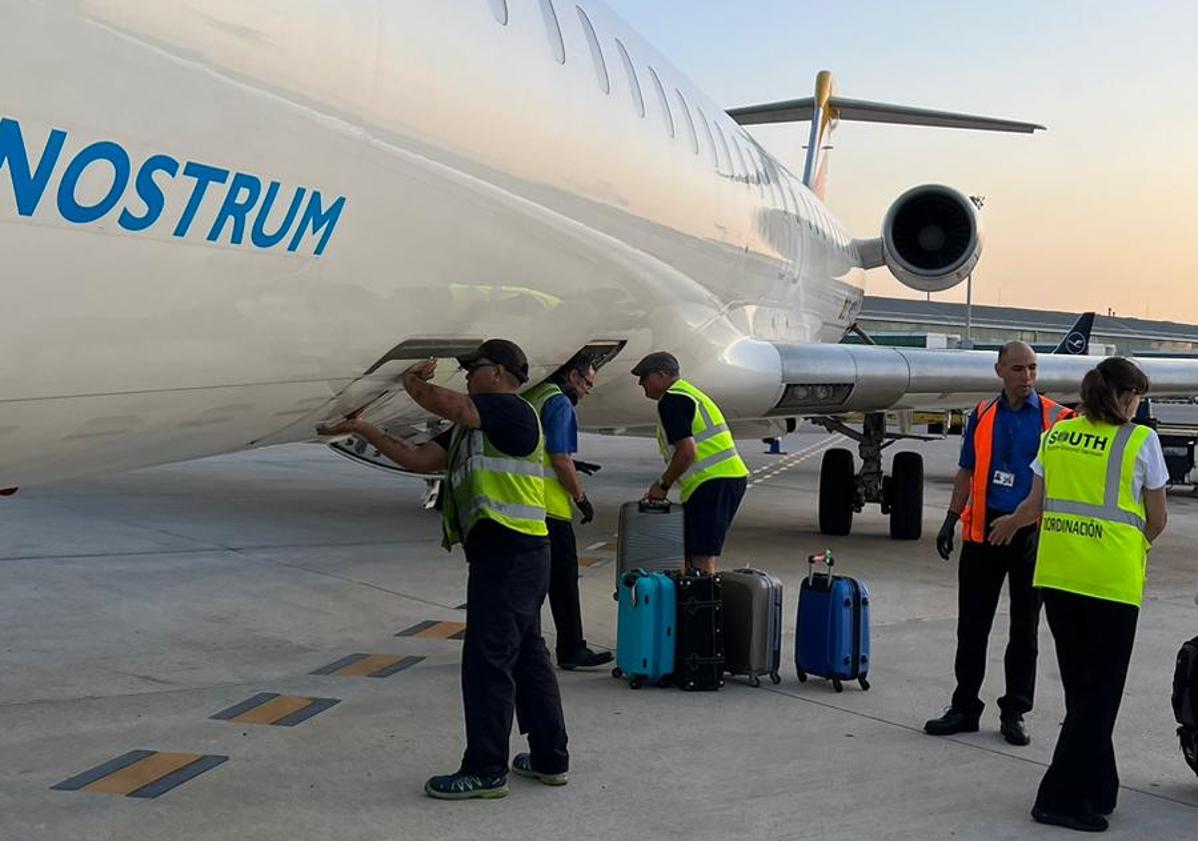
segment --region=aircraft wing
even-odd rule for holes
[[[994,395],[1002,385],[994,371],[995,355],[994,351],[933,350],[842,344],[775,344],[781,361],[783,390],[770,416],[800,416],[897,409],[963,408]],[[1099,357],[1041,354],[1036,388],[1059,400],[1077,401],[1082,377],[1099,361]],[[1155,358],[1135,361],[1150,378],[1152,396],[1198,396],[1198,360]]]

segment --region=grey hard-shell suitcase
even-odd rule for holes
[[[683,512],[681,506],[672,506],[668,501],[656,502],[642,500],[623,504],[620,509],[617,530],[617,559],[615,575],[615,585],[618,592],[622,575],[631,570],[642,569],[648,572],[680,571],[684,566]]]
[[[747,675],[753,687],[760,685],[760,676],[768,675],[774,684],[780,683],[782,625],[783,621],[783,586],[780,579],[766,572],[750,568],[742,568],[732,571],[721,571],[724,628],[725,670],[732,675]]]

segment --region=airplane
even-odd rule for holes
[[[580,409],[584,428],[613,432],[653,425],[653,409],[624,370],[649,350],[671,349],[687,375],[719,403],[739,438],[779,435],[802,418],[864,412],[858,472],[847,449],[824,455],[820,506],[839,516],[873,502],[889,506],[892,537],[919,537],[923,465],[915,453],[898,453],[888,476],[881,459],[886,410],[967,404],[996,390],[992,355],[836,344],[860,311],[867,270],[884,267],[910,288],[924,293],[954,287],[976,266],[983,246],[979,214],[965,194],[941,184],[917,185],[894,199],[877,237],[853,238],[824,203],[832,129],[851,120],[1032,133],[1034,124],[841,98],[828,72],[818,74],[814,97],[723,110],[599,0],[464,0],[454,3],[306,0],[80,0],[69,4],[0,0],[5,45],[0,66],[0,489],[292,442],[318,441],[314,427],[356,411],[395,434],[424,441],[437,427],[402,391],[398,373],[422,357],[450,358],[488,337],[511,337],[527,351],[535,383],[583,347],[614,368]],[[811,121],[805,167],[796,175],[762,148],[744,126],[781,121]],[[1154,358],[1143,363],[1157,394],[1198,394],[1198,363]],[[1039,384],[1051,393],[1074,396],[1090,360],[1065,355],[1042,358]],[[462,373],[442,364],[437,382],[462,388]]]

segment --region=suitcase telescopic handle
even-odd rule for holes
[[[809,587],[813,586],[816,563],[822,563],[826,566],[830,587],[832,582],[834,561],[831,550],[826,548],[823,553],[809,555],[807,559],[809,565],[808,584]]]

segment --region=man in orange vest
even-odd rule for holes
[[[989,636],[1004,580],[1009,580],[1010,633],[1005,655],[1006,694],[998,700],[1001,733],[1008,743],[1021,746],[1030,743],[1022,716],[1033,708],[1041,598],[1032,586],[1038,525],[1022,528],[1008,545],[996,546],[986,542],[992,520],[1012,512],[1031,490],[1033,464],[1043,431],[1074,413],[1034,391],[1038,365],[1033,348],[1016,340],[1001,347],[995,369],[1004,384],[1000,395],[979,404],[969,416],[948,511],[937,538],[937,551],[947,561],[951,556],[956,523],[962,521],[964,543],[959,558],[957,647],[955,662],[956,689],[945,715],[925,723],[925,733],[940,735],[977,731],[984,704],[978,697],[984,678]]]

